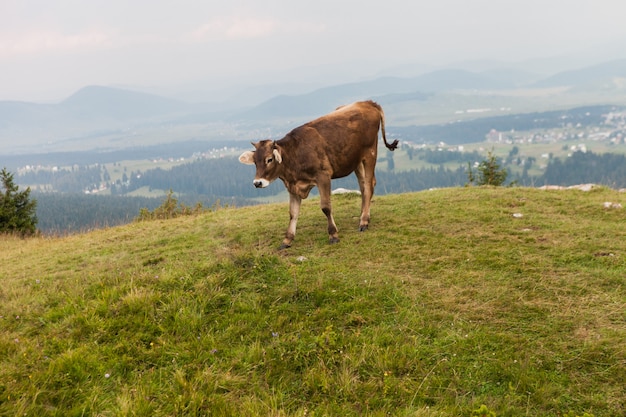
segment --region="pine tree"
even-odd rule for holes
[[[477,185],[481,186],[485,185],[500,186],[504,183],[508,174],[506,169],[500,167],[496,157],[491,151],[489,151],[486,160],[481,161],[477,167],[478,173]],[[472,184],[476,179],[470,165],[469,167],[468,175],[469,183]]]
[[[0,173],[0,206],[0,233],[14,233],[22,235],[30,235],[36,232],[37,219],[36,214],[36,200],[30,200],[30,188],[20,192],[18,187],[14,182],[14,176],[4,167]]]

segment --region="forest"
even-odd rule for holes
[[[579,151],[572,154],[569,158],[562,160],[559,158],[552,159],[538,182],[540,185],[545,184],[572,185],[584,183],[590,183],[601,184],[615,189],[626,188],[626,156],[622,154],[607,153],[601,154],[595,154],[591,152],[581,152]]]
[[[88,195],[81,193],[32,193],[32,197],[37,201],[37,207],[38,229],[45,234],[63,235],[87,231],[92,229],[110,227],[131,222],[136,218],[142,208],[154,209],[160,204],[159,200],[154,198],[110,196]]]

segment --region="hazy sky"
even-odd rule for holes
[[[381,69],[408,62],[440,65],[458,61],[484,59],[512,61],[560,54],[606,44],[617,39],[626,41],[626,3],[621,0],[325,0],[41,0],[0,0],[0,100],[61,100],[85,85],[117,85],[142,87],[177,86],[199,80],[214,80],[216,88],[239,79],[249,82],[251,74],[264,73],[266,82],[273,73],[280,82],[283,71],[319,65],[327,69],[355,62],[368,63],[354,73],[355,79],[371,76]]]

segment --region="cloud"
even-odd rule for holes
[[[249,18],[216,18],[202,25],[190,33],[189,39],[199,42],[221,40],[231,40],[256,38],[270,36],[276,29],[277,25],[275,21],[271,19]]]
[[[76,34],[66,34],[55,32],[36,31],[19,35],[0,37],[0,56],[15,56],[32,55],[46,53],[69,52],[88,49],[110,47],[113,42],[111,35],[101,31],[92,30]]]
[[[197,28],[185,37],[188,40],[195,42],[200,42],[230,40],[240,40],[264,38],[277,34],[292,33],[317,33],[323,31],[326,27],[322,24],[313,24],[305,22],[291,22],[286,24],[271,18],[247,17],[221,17],[213,19]]]

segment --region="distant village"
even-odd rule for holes
[[[193,153],[190,158],[181,157],[177,158],[171,157],[165,157],[151,158],[150,161],[154,164],[176,164],[183,163],[190,160],[207,159],[216,159],[236,155],[240,150],[239,148],[231,147],[222,147],[220,148],[216,148],[205,151],[201,151]],[[63,169],[69,169],[76,170],[81,167],[78,165],[74,165],[70,167],[48,166],[44,165],[26,165],[17,169],[17,175],[24,175],[28,173],[41,171],[58,172]],[[104,164],[95,164],[95,166],[102,165]]]
[[[563,123],[561,128],[544,130],[536,132],[522,132],[510,131],[504,132],[493,129],[487,134],[486,139],[489,143],[519,144],[550,143],[569,140],[604,141],[609,141],[614,144],[622,144],[626,143],[626,111],[612,112],[604,115],[604,123],[599,126],[583,126],[579,123],[575,124],[567,120],[567,116],[563,116]],[[585,152],[586,148],[582,144],[580,149],[570,149],[573,151],[580,150]]]

